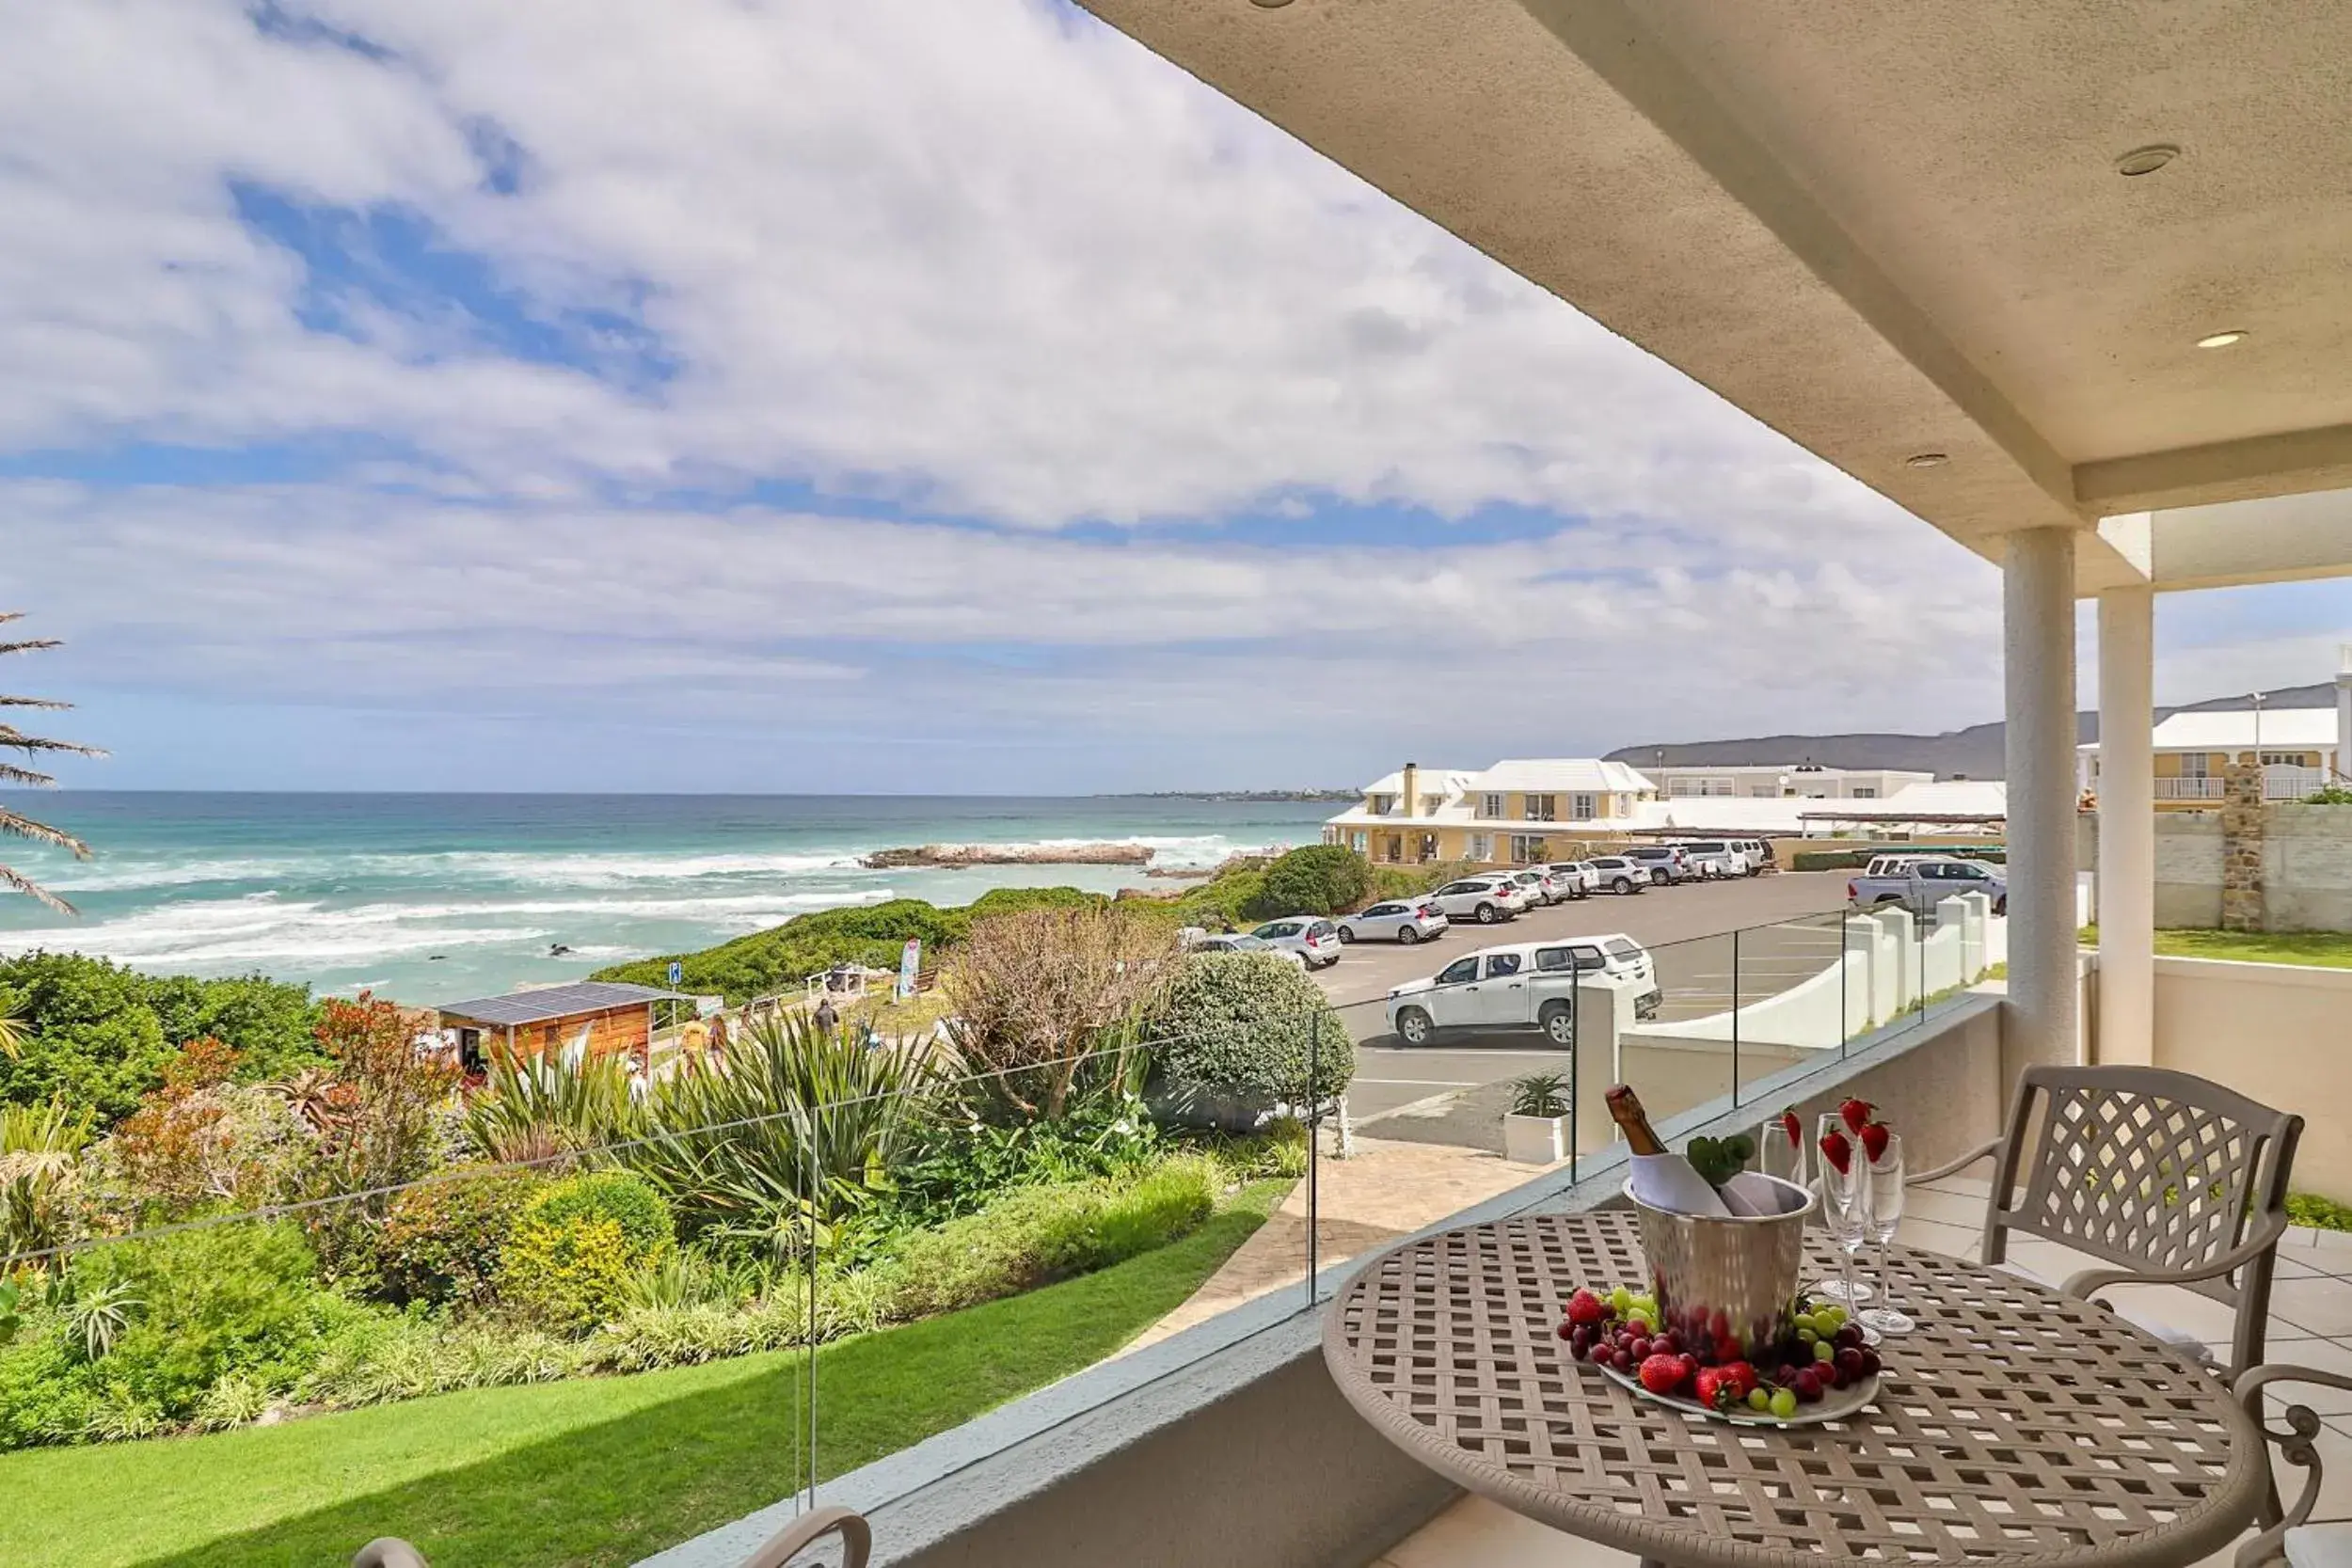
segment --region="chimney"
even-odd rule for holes
[[[1408,761],[1404,767],[1402,774],[1402,791],[1400,800],[1400,815],[1408,817],[1415,816],[1417,788],[1417,764]],[[2352,690],[2352,687],[2347,687],[2346,690]]]
[[[2340,668],[2336,679],[2336,734],[2333,759],[2334,771],[2339,779],[2352,777],[2352,643],[2340,644]]]

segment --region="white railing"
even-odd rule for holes
[[[2224,792],[2224,780],[2217,778],[2160,777],[2154,780],[2154,798],[2158,800],[2222,800]]]
[[[2273,764],[2264,769],[2263,795],[2266,800],[2298,800],[2327,785],[2327,769]],[[2153,780],[2154,800],[2222,800],[2225,797],[2225,782],[2221,778],[2163,777]]]

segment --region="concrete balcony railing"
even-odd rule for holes
[[[2191,800],[2218,801],[2223,799],[2224,781],[2219,778],[2162,777],[2153,780],[2154,799],[2161,800]]]
[[[2297,801],[2328,785],[2327,769],[2280,766],[2265,768],[2264,800],[2271,801]],[[2224,781],[2218,778],[2167,777],[2153,780],[2153,798],[2158,800],[2193,800],[2219,802],[2225,798]]]

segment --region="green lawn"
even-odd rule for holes
[[[68,1568],[300,1568],[343,1562],[365,1541],[385,1533],[412,1540],[437,1568],[547,1568],[625,1563],[781,1498],[805,1483],[806,1354],[779,1352],[691,1369],[533,1386],[480,1390],[215,1435],[0,1454],[0,1564]],[[1181,1303],[1263,1222],[1291,1183],[1256,1181],[1189,1237],[1106,1270],[1008,1300],[829,1345],[817,1353],[818,1477],[830,1478],[902,1449],[1104,1358]]]
[[[2329,932],[2276,933],[2226,931],[2215,929],[2159,929],[2155,934],[2155,952],[2164,956],[2336,968],[2352,968],[2352,934]],[[2080,940],[2085,946],[2097,944],[2096,925],[2083,927]]]

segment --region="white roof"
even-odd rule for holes
[[[1416,793],[1424,795],[1432,793],[1456,793],[1468,786],[1465,782],[1477,776],[1473,770],[1429,768],[1418,768],[1416,779]],[[1387,774],[1363,787],[1366,794],[1401,794],[1404,787],[1403,770],[1399,769]]]
[[[1951,781],[1913,784],[1883,800],[1815,800],[1797,802],[1820,818],[1824,813],[1848,820],[1900,820],[1940,816],[2006,817],[2006,784],[2000,781]]]
[[[1802,811],[1819,809],[1829,803],[1820,799],[1779,797],[1751,799],[1718,797],[1673,797],[1636,803],[1633,816],[1625,824],[1635,829],[1679,829],[1740,836],[1770,833],[1802,835],[1807,829],[1799,817]]]
[[[2156,750],[2201,751],[2253,750],[2257,745],[2255,715],[2250,709],[2177,713],[2154,728],[2153,743]],[[2337,714],[2333,708],[2267,708],[2260,715],[2259,736],[2261,750],[2305,750],[2331,748],[2337,744]]]
[[[1645,776],[1624,763],[1588,758],[1570,759],[1504,759],[1477,774],[1466,787],[1472,792],[1539,792],[1636,793],[1655,790],[1655,785]]]

